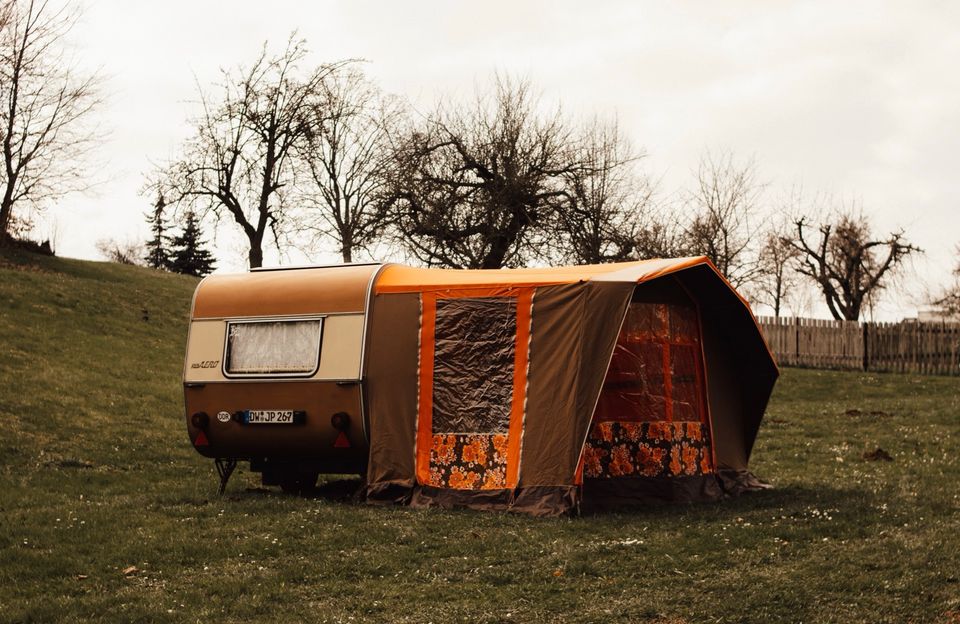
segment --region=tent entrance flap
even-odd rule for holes
[[[635,296],[630,305],[615,347],[592,421],[584,452],[583,475],[588,479],[613,479],[621,477],[670,477],[712,474],[715,469],[705,388],[698,310],[691,300],[677,293],[654,302]]]
[[[420,350],[420,377],[416,452],[417,480],[420,485],[463,490],[515,489],[518,479],[526,387],[532,289],[519,289],[504,296],[501,291],[490,297],[473,291],[422,294]]]

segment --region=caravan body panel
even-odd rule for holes
[[[365,471],[368,449],[363,402],[363,361],[370,289],[380,265],[365,265],[252,272],[240,275],[211,276],[201,282],[195,294],[183,375],[188,436],[198,452],[210,458],[295,461],[309,460],[321,472],[359,473]]]

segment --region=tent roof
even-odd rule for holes
[[[579,266],[481,270],[471,269],[442,269],[420,268],[398,265],[388,265],[377,279],[375,289],[376,293],[421,292],[461,288],[512,286],[535,286],[594,281],[607,281],[641,283],[680,270],[702,264],[713,266],[705,256],[671,259],[654,259],[641,261]]]
[[[726,279],[706,256],[661,259],[662,258],[628,262],[575,266],[508,269],[451,269],[419,268],[396,264],[386,265],[376,279],[374,290],[376,294],[397,293],[417,293],[449,290],[497,288],[517,286],[539,286],[587,282],[612,282],[640,284],[661,277],[696,267],[709,270],[744,306],[758,333],[762,337],[762,332],[749,304]],[[766,353],[776,369],[776,361],[766,342],[761,338]]]

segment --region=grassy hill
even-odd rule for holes
[[[189,303],[196,280],[132,267],[6,253],[0,256],[0,622],[112,621],[569,622],[960,622],[960,379],[785,369],[754,452],[752,468],[777,489],[716,504],[662,507],[638,513],[547,520],[500,514],[375,508],[262,490],[255,476],[240,469],[224,498],[217,498],[214,467],[191,449],[183,428],[179,379]],[[893,461],[869,461],[863,454],[881,447]]]

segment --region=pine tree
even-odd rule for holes
[[[163,195],[159,194],[153,210],[145,215],[151,225],[152,238],[146,244],[146,254],[144,258],[147,266],[156,269],[170,270],[171,253],[167,245],[172,241],[165,233],[167,226],[164,212],[166,205]]]
[[[171,241],[173,248],[169,268],[174,272],[201,277],[211,273],[215,267],[215,261],[211,253],[203,247],[199,220],[194,211],[189,211],[186,215],[185,222],[182,233],[178,236],[173,237]]]

